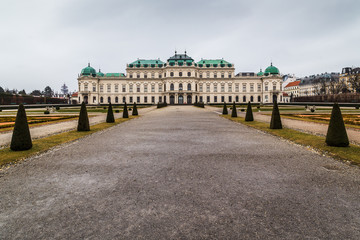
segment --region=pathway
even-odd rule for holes
[[[14,166],[0,172],[0,239],[210,239],[360,239],[360,169],[320,155],[270,135],[220,117],[211,111],[190,106],[172,106],[149,112],[141,117],[118,125]]]

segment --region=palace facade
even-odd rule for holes
[[[89,104],[104,104],[109,102],[117,104],[122,103],[126,103],[155,104],[159,102],[166,102],[169,104],[191,104],[195,102],[203,102],[206,104],[213,104],[227,102],[246,103],[249,101],[255,103],[272,103],[275,99],[278,101],[283,101],[282,89],[282,77],[278,69],[271,64],[264,72],[242,72],[235,74],[235,69],[233,64],[223,59],[213,59],[215,60],[202,59],[196,62],[189,56],[185,53],[179,54],[175,52],[175,56],[170,57],[165,63],[159,59],[151,60],[139,59],[127,65],[126,70],[126,74],[122,73],[106,73],[98,72],[89,65],[82,70],[78,77],[78,83],[79,91],[78,98],[79,102],[83,101]]]

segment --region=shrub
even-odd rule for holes
[[[331,117],[326,137],[326,144],[330,146],[343,147],[345,147],[349,146],[349,142],[345,126],[341,112],[341,111],[337,103],[335,103],[332,110]]]
[[[359,105],[357,105],[356,104],[355,109],[359,109]],[[0,110],[1,112],[1,108]]]
[[[310,110],[312,113],[315,112],[315,109],[311,108]]]
[[[109,123],[114,123],[115,121],[115,120],[114,116],[111,102],[110,101],[108,109],[107,114],[106,122]]]
[[[60,108],[59,106],[56,106],[56,109],[57,111],[61,109]]]
[[[308,108],[308,105],[305,105],[305,110],[309,109]]]
[[[127,105],[125,101],[124,105],[123,114],[123,118],[129,118],[128,113]]]
[[[278,106],[277,101],[274,101],[273,109],[271,119],[270,125],[270,129],[282,129],[282,126],[280,114]]]
[[[166,101],[165,103],[162,103],[158,102],[157,107],[158,108],[166,107],[167,105]]]
[[[50,114],[49,110],[45,110],[44,113],[45,114]]]
[[[235,102],[234,100],[232,108],[232,112],[231,117],[237,117],[237,111],[235,103]]]
[[[138,116],[138,114],[136,102],[135,101],[133,108],[132,115],[134,116]]]
[[[195,106],[199,107],[204,108],[205,106],[203,102],[195,102],[194,105]]]
[[[224,102],[223,110],[222,114],[225,115],[229,114],[228,113],[227,106],[226,107],[226,102]]]
[[[90,128],[88,116],[86,107],[85,102],[82,102],[79,117],[77,131],[90,131]]]
[[[260,106],[257,106],[257,109],[260,109]]]
[[[120,113],[120,110],[116,109],[118,110],[115,110],[115,113]]]
[[[103,107],[104,111],[106,108],[107,107]]]
[[[245,118],[245,121],[251,121],[255,120],[253,118],[253,114],[251,104],[249,100],[248,104]]]
[[[2,109],[0,107],[0,112],[2,112]]]
[[[32,148],[32,142],[28,124],[25,109],[23,105],[24,104],[20,104],[18,110],[15,122],[14,130],[13,131],[11,143],[10,148],[11,150],[16,151],[28,150]]]

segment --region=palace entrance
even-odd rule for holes
[[[192,104],[192,96],[191,95],[187,95],[187,104]]]
[[[183,95],[179,95],[178,100],[178,104],[184,104],[184,99]]]
[[[171,105],[175,104],[175,99],[174,95],[171,95],[170,98],[170,104],[173,104]]]

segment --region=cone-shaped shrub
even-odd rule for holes
[[[82,102],[79,118],[78,123],[77,131],[90,131],[90,128],[88,116],[86,107],[85,102]]]
[[[349,142],[346,130],[341,112],[341,111],[337,103],[335,103],[333,107],[330,121],[326,137],[326,141],[327,145],[331,146],[342,147],[347,147],[349,144]]]
[[[28,124],[25,109],[22,103],[21,105],[20,103],[17,114],[14,128],[10,147],[11,150],[16,151],[28,150],[32,148],[32,142]]]
[[[235,103],[235,102],[234,100],[233,104],[231,117],[237,117],[237,111]]]
[[[254,121],[252,109],[250,101],[249,100],[247,107],[245,119],[245,121]]]
[[[282,129],[282,125],[280,115],[278,106],[277,101],[274,101],[273,109],[271,119],[270,125],[270,129]]]
[[[226,102],[224,102],[223,110],[222,114],[225,115],[229,114],[228,113],[227,106],[226,107]]]
[[[111,101],[109,104],[107,115],[106,122],[109,123],[114,123],[115,121],[115,120],[114,116]]]
[[[132,115],[134,116],[138,116],[138,114],[136,102],[135,101],[133,108]]]
[[[126,102],[125,101],[123,112],[123,118],[129,118],[128,113],[128,111]]]

